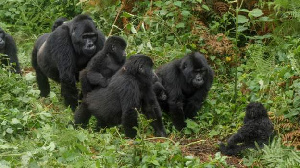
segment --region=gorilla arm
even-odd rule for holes
[[[131,138],[133,138],[136,136],[137,132],[133,127],[137,127],[138,125],[137,116],[138,118],[137,110],[139,109],[140,97],[140,92],[138,86],[138,84],[134,82],[136,81],[122,80],[125,81],[122,85],[119,95],[121,101],[122,115],[122,124],[124,128],[125,134],[127,136]]]
[[[70,106],[74,112],[77,105],[78,93],[76,86],[76,71],[75,55],[74,51],[72,47],[72,42],[69,36],[69,33],[67,27],[65,27],[61,26],[56,29],[62,29],[59,31],[54,31],[52,35],[49,38],[49,42],[54,48],[52,49],[53,53],[52,53],[56,58],[57,67],[59,72],[59,76],[61,84],[61,91],[62,95],[65,99],[65,104]],[[61,39],[60,44],[63,44],[61,45],[52,45],[58,43],[54,41],[57,39]],[[55,37],[60,37],[58,38]]]
[[[204,79],[204,83],[199,90],[196,91],[193,96],[189,98],[184,108],[186,118],[190,118],[191,119],[196,116],[197,112],[201,108],[203,103],[206,98],[211,87],[213,82],[213,72],[208,66],[208,71],[205,76]]]
[[[101,73],[94,71],[88,71],[87,74],[87,78],[90,83],[91,84],[97,86],[99,86],[99,84],[102,88],[107,87],[108,83],[108,80],[104,77],[103,76]]]
[[[144,97],[142,99],[142,110],[145,115],[146,115],[147,119],[151,119],[153,120],[151,123],[152,127],[154,128],[155,134],[156,136],[165,137],[166,135],[165,129],[162,122],[162,114],[161,109],[157,101],[157,99],[154,92],[153,93],[153,89],[151,88],[146,92]]]

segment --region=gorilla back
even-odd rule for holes
[[[61,93],[65,100],[65,105],[70,105],[72,110],[74,111],[77,105],[78,93],[76,86],[76,82],[78,79],[79,71],[86,67],[87,63],[94,55],[98,51],[102,49],[105,41],[104,35],[98,30],[90,17],[86,15],[78,15],[72,20],[58,27],[47,37],[42,39],[36,49],[36,52],[32,52],[32,64],[36,71],[38,86],[41,92],[40,95],[44,97],[48,95],[50,91],[48,77],[56,81],[61,83]]]
[[[137,56],[132,56],[126,61],[124,66],[111,78],[111,81],[106,88],[96,89],[88,93],[86,98],[84,98],[79,108],[75,113],[75,124],[85,127],[88,123],[92,114],[97,118],[97,127],[102,128],[109,127],[121,124],[123,125],[125,131],[125,135],[129,137],[134,137],[137,131],[133,128],[138,126],[137,121],[137,110],[141,109],[141,112],[145,114],[147,118],[153,120],[151,124],[157,136],[166,136],[165,130],[162,121],[161,111],[152,88],[152,79],[153,73],[152,69],[153,63],[149,57],[142,55],[135,55]]]

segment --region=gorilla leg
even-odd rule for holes
[[[82,103],[78,109],[76,111],[74,115],[75,123],[75,125],[80,125],[84,128],[86,128],[87,125],[91,116],[91,113],[88,111],[87,106],[85,103]]]
[[[142,110],[148,119],[152,119],[151,125],[154,129],[155,133],[155,136],[162,137],[166,137],[166,132],[164,128],[164,126],[162,120],[162,113],[159,105],[156,99],[154,93],[153,96],[155,98],[151,99],[150,97],[151,93],[145,95],[149,95],[145,99],[142,105]]]
[[[43,74],[39,68],[37,68],[36,71],[36,77],[38,85],[39,90],[41,91],[40,94],[41,97],[47,97],[45,96],[49,95],[50,91],[50,88],[49,81],[47,76]]]
[[[75,82],[73,83],[66,82],[62,81],[61,84],[61,93],[65,100],[65,103],[67,106],[70,105],[70,108],[73,110],[71,111],[75,111],[76,108],[78,104],[78,92],[76,87],[76,83]]]
[[[138,131],[134,128],[132,127],[137,127],[138,125],[137,119],[138,115],[136,110],[134,109],[126,111],[123,113],[122,120],[122,124],[124,128],[125,134],[127,137],[134,138],[136,136],[137,132]]]
[[[174,101],[170,101],[168,102],[169,106],[170,115],[172,119],[172,121],[176,129],[180,131],[181,130],[186,127],[185,118],[183,110],[182,104],[183,103]]]
[[[50,92],[50,87],[48,77],[42,72],[37,63],[37,50],[35,47],[32,53],[32,65],[33,67],[36,71],[36,77],[39,90],[41,91],[40,94],[41,97],[46,97]]]

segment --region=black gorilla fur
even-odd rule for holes
[[[153,63],[151,59],[144,55],[136,55],[130,57],[125,63],[125,64],[111,79],[109,85],[105,88],[96,89],[88,93],[75,113],[75,124],[84,127],[88,124],[91,115],[95,116],[97,120],[97,128],[102,128],[109,127],[121,124],[123,125],[125,131],[125,135],[132,138],[136,136],[136,131],[133,127],[138,127],[137,118],[137,110],[141,108],[141,112],[149,119],[153,119],[151,124],[154,129],[156,136],[166,136],[165,128],[162,123],[161,111],[152,87],[152,79],[153,73],[152,69]]]
[[[32,54],[33,55],[35,55],[36,57],[38,50],[47,39],[50,35],[52,33],[44,33],[43,35],[39,36],[35,43],[34,48]],[[65,18],[60,18],[56,19],[52,26],[52,32],[58,27],[62,25],[66,20],[67,22],[67,19]],[[35,65],[36,60],[33,60],[32,58],[32,65]]]
[[[125,40],[123,38],[116,36],[110,36],[106,41],[104,45],[104,48],[95,55],[89,62],[86,68],[80,72],[80,79],[83,97],[85,97],[87,93],[91,91],[96,88],[102,88],[107,86],[109,82],[109,79],[124,65],[126,58],[126,54],[125,50],[127,45]]]
[[[191,119],[196,116],[197,112],[201,107],[203,102],[207,96],[210,89],[212,85],[213,79],[213,71],[208,64],[204,56],[198,52],[194,52],[186,55],[186,56],[180,59],[175,60],[163,66],[157,70],[157,74],[163,86],[166,90],[167,99],[165,101],[158,99],[161,106],[164,111],[168,113],[171,117],[176,129],[180,130],[186,127],[185,119]]]
[[[166,90],[163,86],[160,79],[159,78],[156,74],[153,77],[153,89],[156,96],[158,100],[163,101],[165,101],[167,98]]]
[[[68,20],[69,19],[67,19],[63,17],[56,19],[52,27],[52,32],[58,27],[62,25],[62,24]]]
[[[48,95],[50,91],[50,87],[48,77],[56,81],[61,83],[61,93],[65,100],[65,104],[70,106],[73,111],[75,111],[78,99],[78,92],[76,86],[76,81],[79,77],[79,71],[86,67],[88,62],[98,51],[102,49],[105,41],[104,35],[98,30],[90,17],[86,15],[78,15],[72,20],[65,23],[58,27],[48,36],[43,37],[36,42],[32,54],[32,64],[36,72],[38,86],[41,92],[40,94],[43,98]]]
[[[246,109],[246,114],[244,118],[244,125],[239,129],[237,133],[231,136],[227,141],[227,146],[225,146],[222,142],[220,145],[220,150],[222,154],[229,155],[236,155],[241,151],[247,148],[255,148],[255,142],[257,143],[260,148],[262,148],[264,144],[268,144],[273,133],[273,125],[271,121],[268,116],[267,111],[261,103],[257,103],[253,102],[249,104],[248,105]]]
[[[21,71],[17,55],[17,48],[14,40],[10,34],[4,32],[4,31],[1,27],[0,30],[0,65],[1,64],[7,65],[12,64],[13,70],[16,74],[17,73],[21,74]],[[5,54],[3,55],[1,55],[1,54]]]

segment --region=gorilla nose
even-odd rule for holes
[[[87,48],[91,49],[95,46],[94,45],[93,43],[89,43],[87,46]]]

